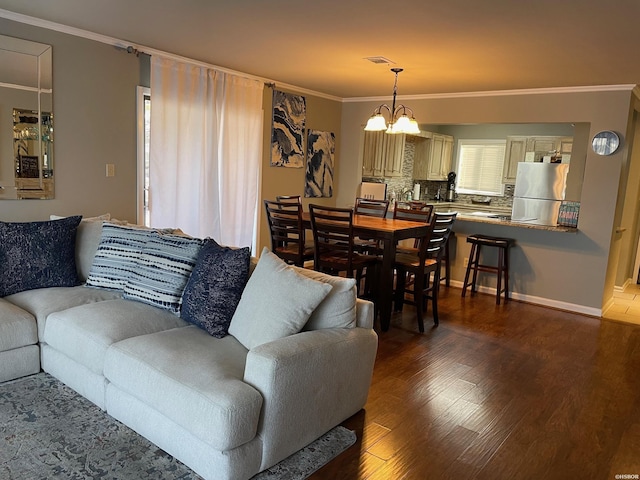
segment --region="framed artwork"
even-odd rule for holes
[[[333,191],[334,159],[335,149],[335,133],[316,130],[309,130],[307,138],[307,153],[304,197],[332,197]]]
[[[304,157],[303,144],[306,114],[306,101],[305,97],[274,90],[273,95],[272,133],[271,148],[271,166],[298,168],[302,168]]]

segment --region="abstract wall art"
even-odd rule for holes
[[[271,166],[302,168],[304,159],[303,143],[306,115],[306,97],[273,90],[273,106],[271,152]]]
[[[309,130],[307,138],[307,154],[304,197],[332,197],[333,191],[334,161],[335,147],[335,133],[316,130]]]

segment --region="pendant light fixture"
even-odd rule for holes
[[[400,133],[409,134],[416,134],[420,133],[419,126],[413,115],[413,111],[408,107],[401,105],[396,106],[397,84],[398,74],[404,70],[401,68],[392,68],[391,71],[395,74],[395,78],[393,90],[393,102],[391,107],[385,104],[383,104],[377,107],[365,126],[365,131],[385,131],[390,134],[396,134]],[[383,114],[383,109],[388,112],[390,118],[388,122]],[[407,115],[407,111],[410,112],[411,118]]]

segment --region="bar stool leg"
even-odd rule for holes
[[[465,297],[466,294],[466,290],[469,284],[469,277],[473,263],[473,257],[474,257],[477,246],[477,244],[473,243],[471,249],[464,280],[462,292],[462,297]]]
[[[498,247],[498,260],[497,277],[496,300],[496,304],[500,306],[500,299],[502,291],[501,285],[504,269],[504,247]]]
[[[473,296],[477,291],[477,281],[478,271],[480,267],[479,261],[480,261],[481,244],[477,244],[473,261],[473,273],[471,287],[471,295]]]
[[[504,261],[505,275],[505,303],[507,303],[509,299],[509,268],[510,270],[509,261],[509,249],[510,245],[505,246],[505,257]]]

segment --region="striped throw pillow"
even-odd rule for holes
[[[124,288],[124,298],[140,301],[176,313],[180,312],[182,294],[194,267],[203,242],[203,240],[180,235],[173,235],[154,233],[145,246],[137,262],[135,267]]]
[[[88,275],[86,285],[95,287],[119,290],[123,290],[131,274],[136,267],[136,263],[150,237],[154,234],[154,230],[133,227],[108,223],[103,223],[101,239]]]

